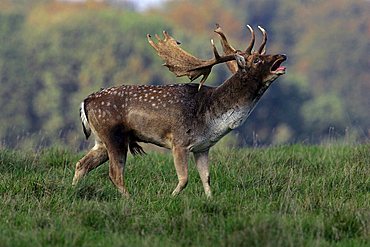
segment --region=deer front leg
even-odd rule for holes
[[[188,151],[186,148],[178,147],[173,147],[172,151],[174,159],[174,163],[178,179],[178,184],[174,191],[172,193],[173,197],[179,194],[186,186],[188,181]]]
[[[73,178],[72,185],[76,185],[81,178],[89,172],[95,168],[102,164],[108,160],[108,154],[106,149],[102,142],[98,140],[96,140],[95,145],[85,156],[76,163],[75,173]]]
[[[209,150],[206,150],[208,151],[197,153],[193,153],[194,155],[196,166],[200,176],[204,189],[207,198],[211,198],[212,196],[210,184],[209,165],[209,161],[208,157],[209,153]]]

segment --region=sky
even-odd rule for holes
[[[130,2],[137,6],[138,10],[144,10],[151,7],[158,5],[164,2],[169,0],[112,0],[110,1],[123,2]],[[88,0],[60,0],[58,1],[69,2],[77,2],[75,3],[84,2]],[[98,2],[101,1],[103,2],[105,0],[94,0]]]
[[[132,0],[129,1],[136,3],[134,4],[137,5],[139,10],[144,10],[144,9],[158,5],[166,0],[140,0],[138,1]]]

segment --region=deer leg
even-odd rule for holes
[[[110,179],[112,182],[117,188],[119,192],[123,195],[128,198],[130,196],[125,186],[124,179],[124,170],[126,162],[128,149],[128,138],[123,137],[120,140],[116,139],[116,141],[107,143],[108,154],[109,160],[109,175]]]
[[[194,153],[194,155],[196,166],[200,176],[204,189],[205,193],[208,198],[211,198],[212,196],[210,184],[209,165],[209,161],[208,157],[209,151],[207,150],[208,151],[198,153]]]
[[[174,163],[178,179],[178,184],[174,191],[172,193],[173,197],[179,194],[186,186],[188,181],[188,150],[185,148],[177,147],[173,147],[172,151],[174,159]]]
[[[89,172],[95,168],[99,166],[108,160],[108,154],[106,149],[104,145],[100,140],[96,140],[95,142],[95,146],[81,159],[76,163],[75,173],[73,178],[72,185],[76,185],[81,178]]]

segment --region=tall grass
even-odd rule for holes
[[[129,157],[125,177],[132,198],[126,199],[121,197],[109,180],[107,163],[89,173],[75,189],[71,185],[75,163],[83,155],[60,149],[49,149],[34,153],[0,149],[0,246],[368,246],[370,233],[370,146],[305,146],[298,145],[285,147],[215,151],[211,153],[211,181],[214,199],[206,200],[199,176],[191,161],[188,187],[176,198],[169,196],[176,185],[177,179],[171,156],[167,154],[152,153],[142,157]]]

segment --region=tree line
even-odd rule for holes
[[[1,113],[0,138],[2,145],[12,147],[32,147],[56,145],[84,146],[78,114],[79,103],[89,94],[103,87],[124,84],[165,84],[187,82],[187,78],[175,78],[166,68],[161,66],[162,62],[148,44],[145,35],[159,33],[166,30],[182,42],[184,49],[201,58],[208,58],[212,56],[209,39],[217,37],[212,32],[216,22],[220,24],[230,38],[230,42],[239,49],[245,49],[249,38],[245,24],[264,26],[269,34],[267,53],[286,53],[289,59],[287,63],[288,73],[273,84],[245,124],[228,138],[228,142],[237,145],[262,145],[300,142],[317,143],[328,138],[350,141],[368,141],[370,136],[369,98],[370,84],[370,63],[367,55],[370,48],[370,3],[366,1],[353,1],[339,0],[317,1],[304,0],[298,1],[246,1],[234,0],[190,1],[170,1],[159,8],[136,13],[132,8],[117,7],[104,2],[87,1],[86,3],[74,4],[48,0],[6,1],[0,3],[0,101]],[[216,86],[230,75],[225,66],[219,65],[207,80],[208,85]]]

